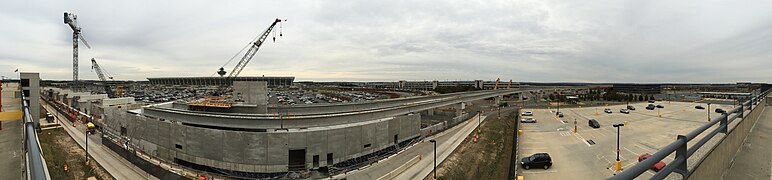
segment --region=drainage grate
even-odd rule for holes
[[[586,140],[590,145],[594,145],[595,143],[593,140],[589,139],[587,140]]]

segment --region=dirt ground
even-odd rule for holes
[[[516,112],[510,112],[506,113],[501,113],[501,118],[495,118],[496,115],[488,116],[486,120],[482,125],[477,143],[472,141],[475,133],[470,134],[454,152],[442,163],[438,165],[437,174],[437,179],[507,179],[509,171],[514,130],[514,116]],[[425,180],[430,180],[434,177],[430,175]]]
[[[46,130],[41,133],[39,138],[51,179],[75,179],[79,180],[86,179],[90,177],[94,177],[101,180],[107,180],[112,179],[94,160],[90,160],[87,166],[85,160],[85,151],[77,145],[73,139],[61,128]],[[66,164],[68,168],[67,172],[64,171],[64,165]]]

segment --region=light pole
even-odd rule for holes
[[[707,116],[708,120],[707,119],[708,123],[711,119],[710,116],[710,110],[711,108],[710,107],[711,103],[707,103],[707,110],[706,108],[707,112]]]
[[[574,121],[574,125],[575,125],[574,129],[574,133],[576,133],[578,129],[577,125],[577,121],[575,117]]]
[[[478,110],[478,124],[477,131],[480,132],[481,119],[481,115],[482,111]]]
[[[432,142],[434,146],[434,167],[433,169],[434,179],[436,179],[436,140],[433,139],[429,141]]]
[[[623,122],[622,124],[615,124],[612,126],[617,128],[617,149],[616,151],[617,155],[615,163],[615,167],[617,171],[620,171],[622,169],[621,164],[620,157],[619,159],[620,145],[620,127],[624,126]]]
[[[557,100],[557,110],[555,114],[557,116],[559,114],[560,110],[559,107],[560,109],[560,95],[558,95]]]

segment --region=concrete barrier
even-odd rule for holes
[[[378,178],[378,180],[388,180],[396,178],[399,175],[407,169],[413,166],[418,163],[421,159],[420,156],[415,156],[415,157],[411,159],[404,164],[398,167],[386,174]]]
[[[708,179],[720,179],[723,174],[728,170],[739,149],[745,141],[750,131],[754,125],[759,119],[759,117],[770,101],[766,98],[757,105],[754,105],[752,110],[733,129],[730,129],[726,136],[703,158],[695,167],[691,174],[686,179],[693,179],[697,180]]]

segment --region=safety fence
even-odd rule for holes
[[[30,112],[29,111],[29,95],[22,92],[22,106],[24,125],[24,138],[26,162],[26,169],[27,173],[26,175],[27,179],[32,180],[43,180],[50,179],[42,152],[37,135],[37,125],[33,120]]]

